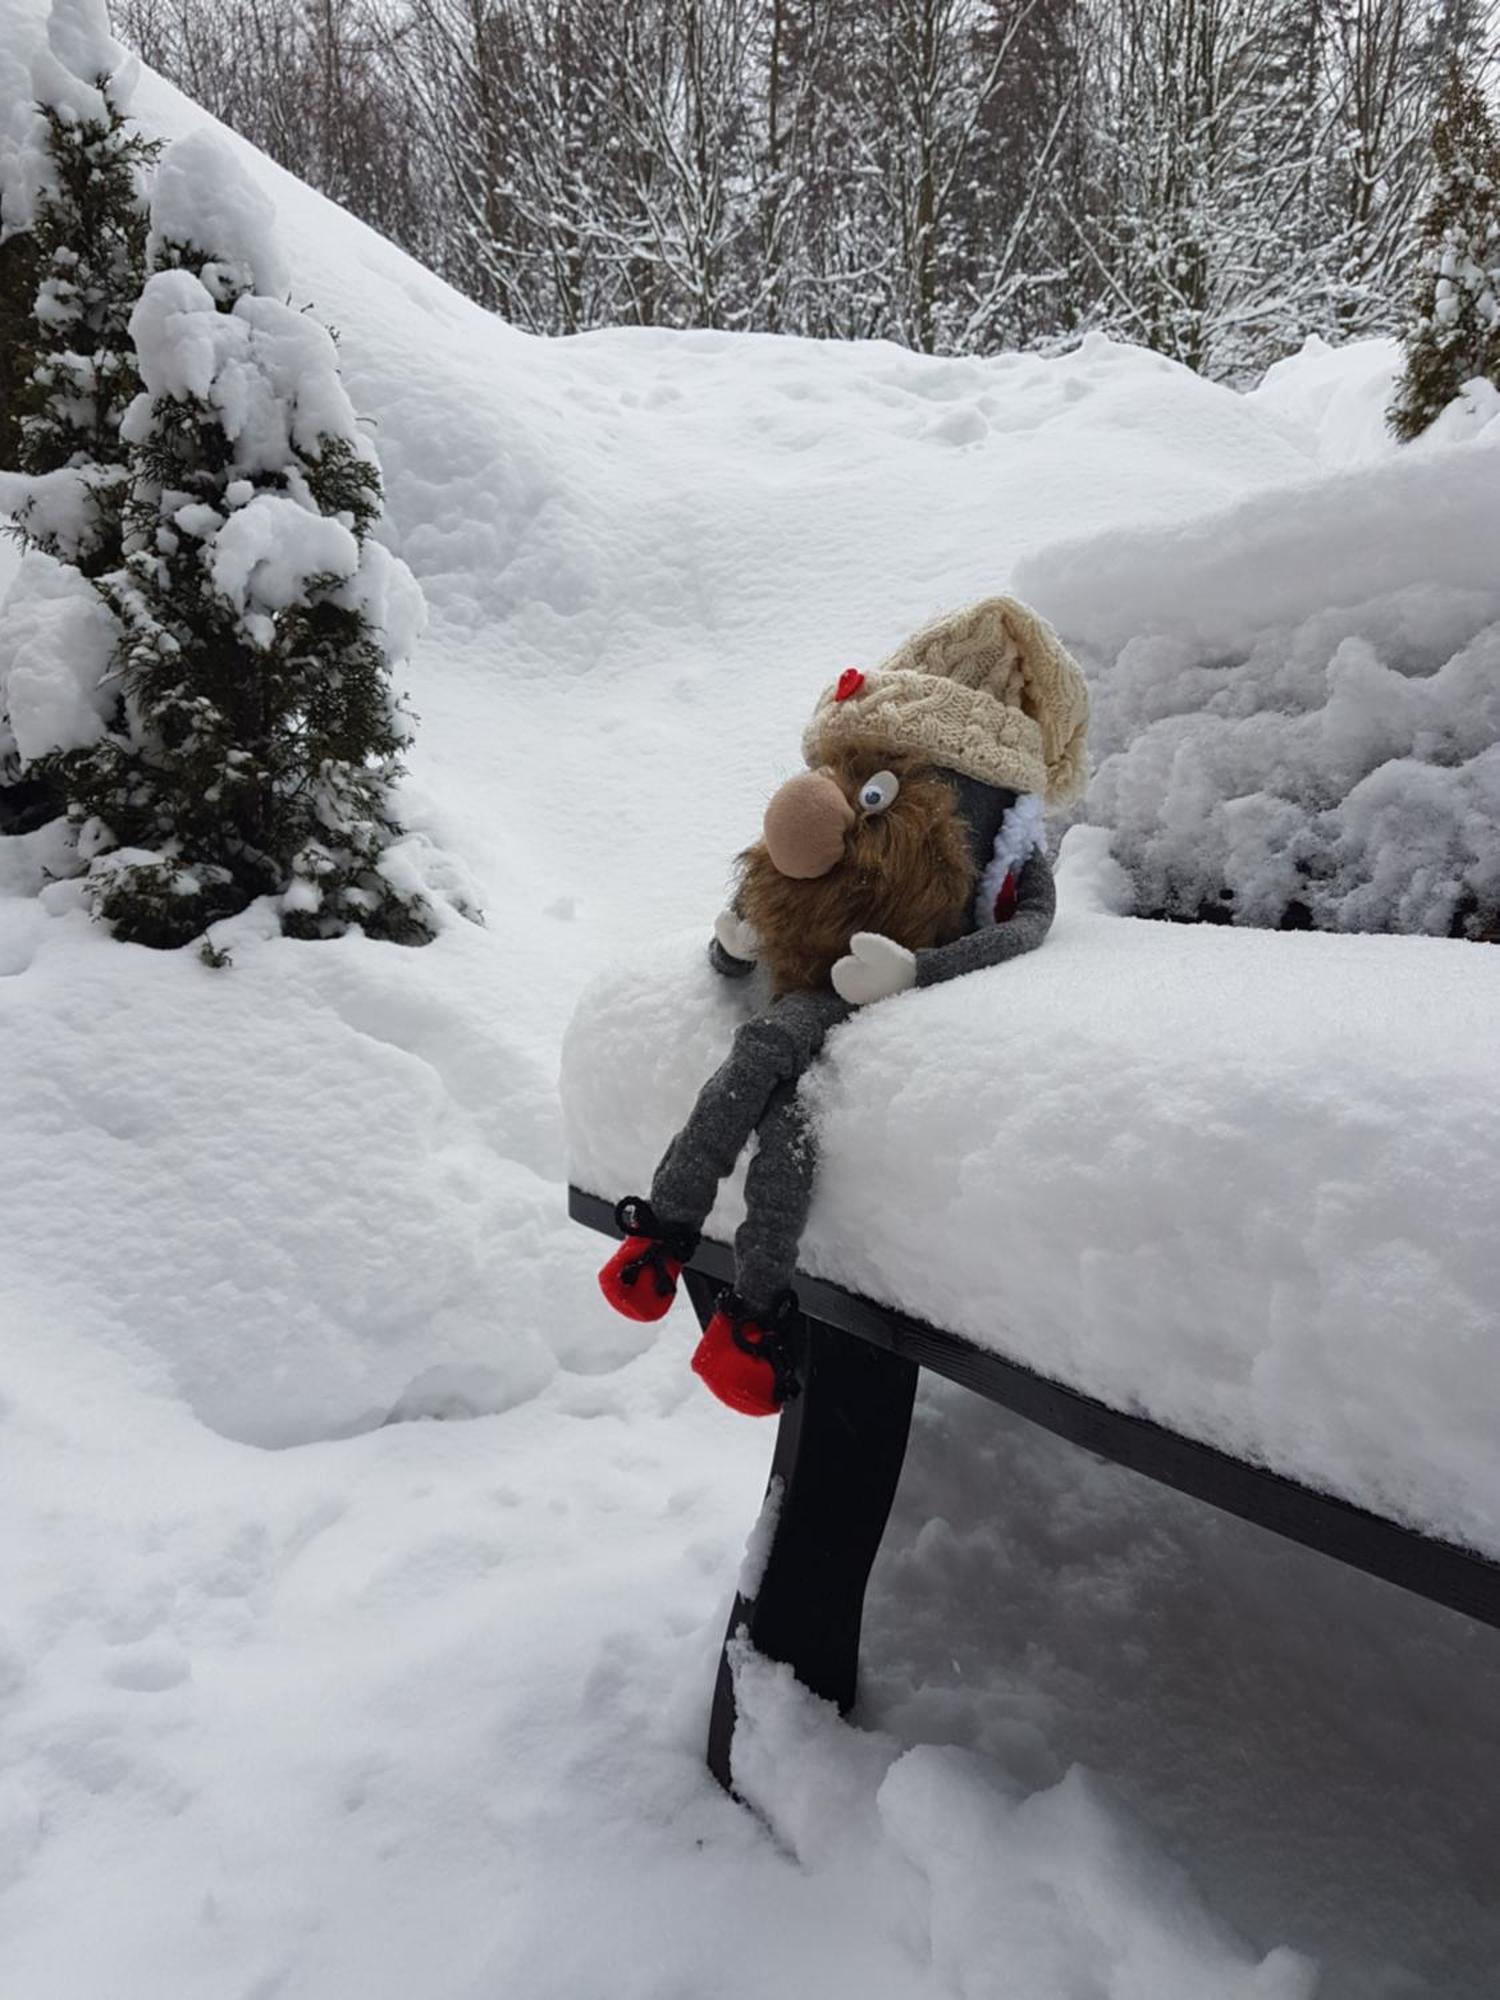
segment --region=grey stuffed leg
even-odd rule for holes
[[[746,1217],[735,1237],[736,1291],[753,1313],[769,1312],[783,1292],[792,1287],[800,1241],[809,1209],[816,1166],[816,1140],[796,1082],[778,1084],[758,1128],[758,1143],[746,1177]]]
[[[729,1057],[704,1086],[686,1124],[672,1141],[656,1170],[648,1199],[628,1194],[616,1205],[616,1220],[625,1241],[599,1272],[600,1287],[613,1307],[627,1317],[648,1322],[659,1318],[670,1308],[683,1267],[690,1261],[721,1181],[732,1169],[779,1090],[793,1091],[797,1080],[816,1057],[829,1030],[853,1010],[833,993],[801,993],[787,996],[738,1031]],[[768,1159],[757,1180],[770,1184],[766,1212],[773,1219],[766,1270],[774,1271],[783,1255],[793,1260],[807,1193],[794,1185],[801,1166],[773,1171]],[[771,1159],[789,1156],[790,1139],[773,1142]],[[788,1222],[797,1222],[788,1239]]]
[[[720,1295],[693,1357],[692,1368],[711,1391],[730,1407],[751,1416],[771,1416],[800,1393],[806,1343],[792,1286],[800,1240],[810,1201],[816,1161],[813,1136],[796,1080],[784,1080],[773,1089],[758,1128],[758,1143],[746,1176],[746,1217],[735,1238],[735,1284]]]
[[[676,1227],[700,1228],[715,1200],[720,1182],[731,1172],[754,1131],[759,1126],[779,1085],[793,1085],[818,1054],[828,1030],[848,1016],[852,1007],[830,992],[789,994],[738,1031],[730,1055],[702,1089],[686,1124],[672,1140],[653,1178],[648,1202],[655,1217]]]

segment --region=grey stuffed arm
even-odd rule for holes
[[[715,972],[726,978],[743,978],[754,972],[759,952],[759,941],[753,929],[740,915],[735,901],[731,901],[720,913],[716,920],[708,951],[709,964]]]
[[[929,986],[1008,960],[1035,949],[1042,943],[1052,924],[1056,908],[1056,890],[1052,871],[1044,853],[1038,849],[1022,867],[1017,884],[1017,908],[1010,920],[981,928],[952,943],[916,951],[916,985]]]
[[[710,938],[708,949],[708,961],[713,970],[724,977],[737,979],[747,977],[756,970],[755,961],[737,958],[727,951],[717,936]]]

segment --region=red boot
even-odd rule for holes
[[[755,1316],[735,1291],[725,1290],[693,1356],[691,1366],[710,1391],[729,1407],[751,1416],[775,1415],[784,1403],[801,1392],[795,1362],[797,1311],[795,1294],[782,1292],[770,1312]]]
[[[646,1200],[627,1196],[615,1206],[616,1225],[627,1232],[626,1239],[601,1269],[597,1278],[606,1299],[623,1316],[644,1323],[664,1317],[674,1299],[681,1270],[697,1248],[698,1232],[659,1223]]]

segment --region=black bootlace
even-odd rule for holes
[[[796,1294],[788,1288],[777,1295],[768,1313],[753,1311],[738,1293],[729,1288],[719,1296],[718,1307],[728,1319],[732,1341],[741,1352],[767,1362],[772,1369],[774,1393],[778,1404],[789,1402],[801,1393],[802,1383],[799,1370],[800,1338],[800,1314]]]
[[[625,1196],[615,1205],[614,1218],[616,1225],[626,1237],[647,1237],[646,1248],[622,1265],[619,1275],[625,1284],[632,1285],[645,1269],[650,1268],[658,1296],[669,1297],[675,1288],[676,1276],[668,1268],[668,1259],[681,1266],[689,1262],[698,1245],[700,1233],[686,1226],[664,1223],[657,1218],[648,1201],[641,1197]]]

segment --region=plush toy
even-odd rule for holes
[[[693,1367],[721,1400],[749,1414],[770,1414],[797,1391],[798,1307],[791,1285],[817,1163],[814,1136],[797,1087],[830,1030],[859,1006],[997,964],[1039,946],[1052,923],[1056,895],[1042,840],[1042,804],[1072,797],[1084,783],[1088,694],[1080,671],[1048,625],[1019,602],[998,596],[926,627],[868,675],[851,668],[821,695],[802,743],[808,769],[781,786],[765,811],[762,839],[740,856],[737,888],[708,949],[714,970],[732,978],[766,967],[773,1002],[744,1026],[657,1167],[648,1197],[626,1196],[615,1212],[627,1239],[599,1273],[604,1296],[625,1316],[654,1321],[667,1311],[718,1189],[754,1133],[759,1141],[746,1174],[746,1217],[735,1238],[735,1285],[723,1294],[694,1356]]]

